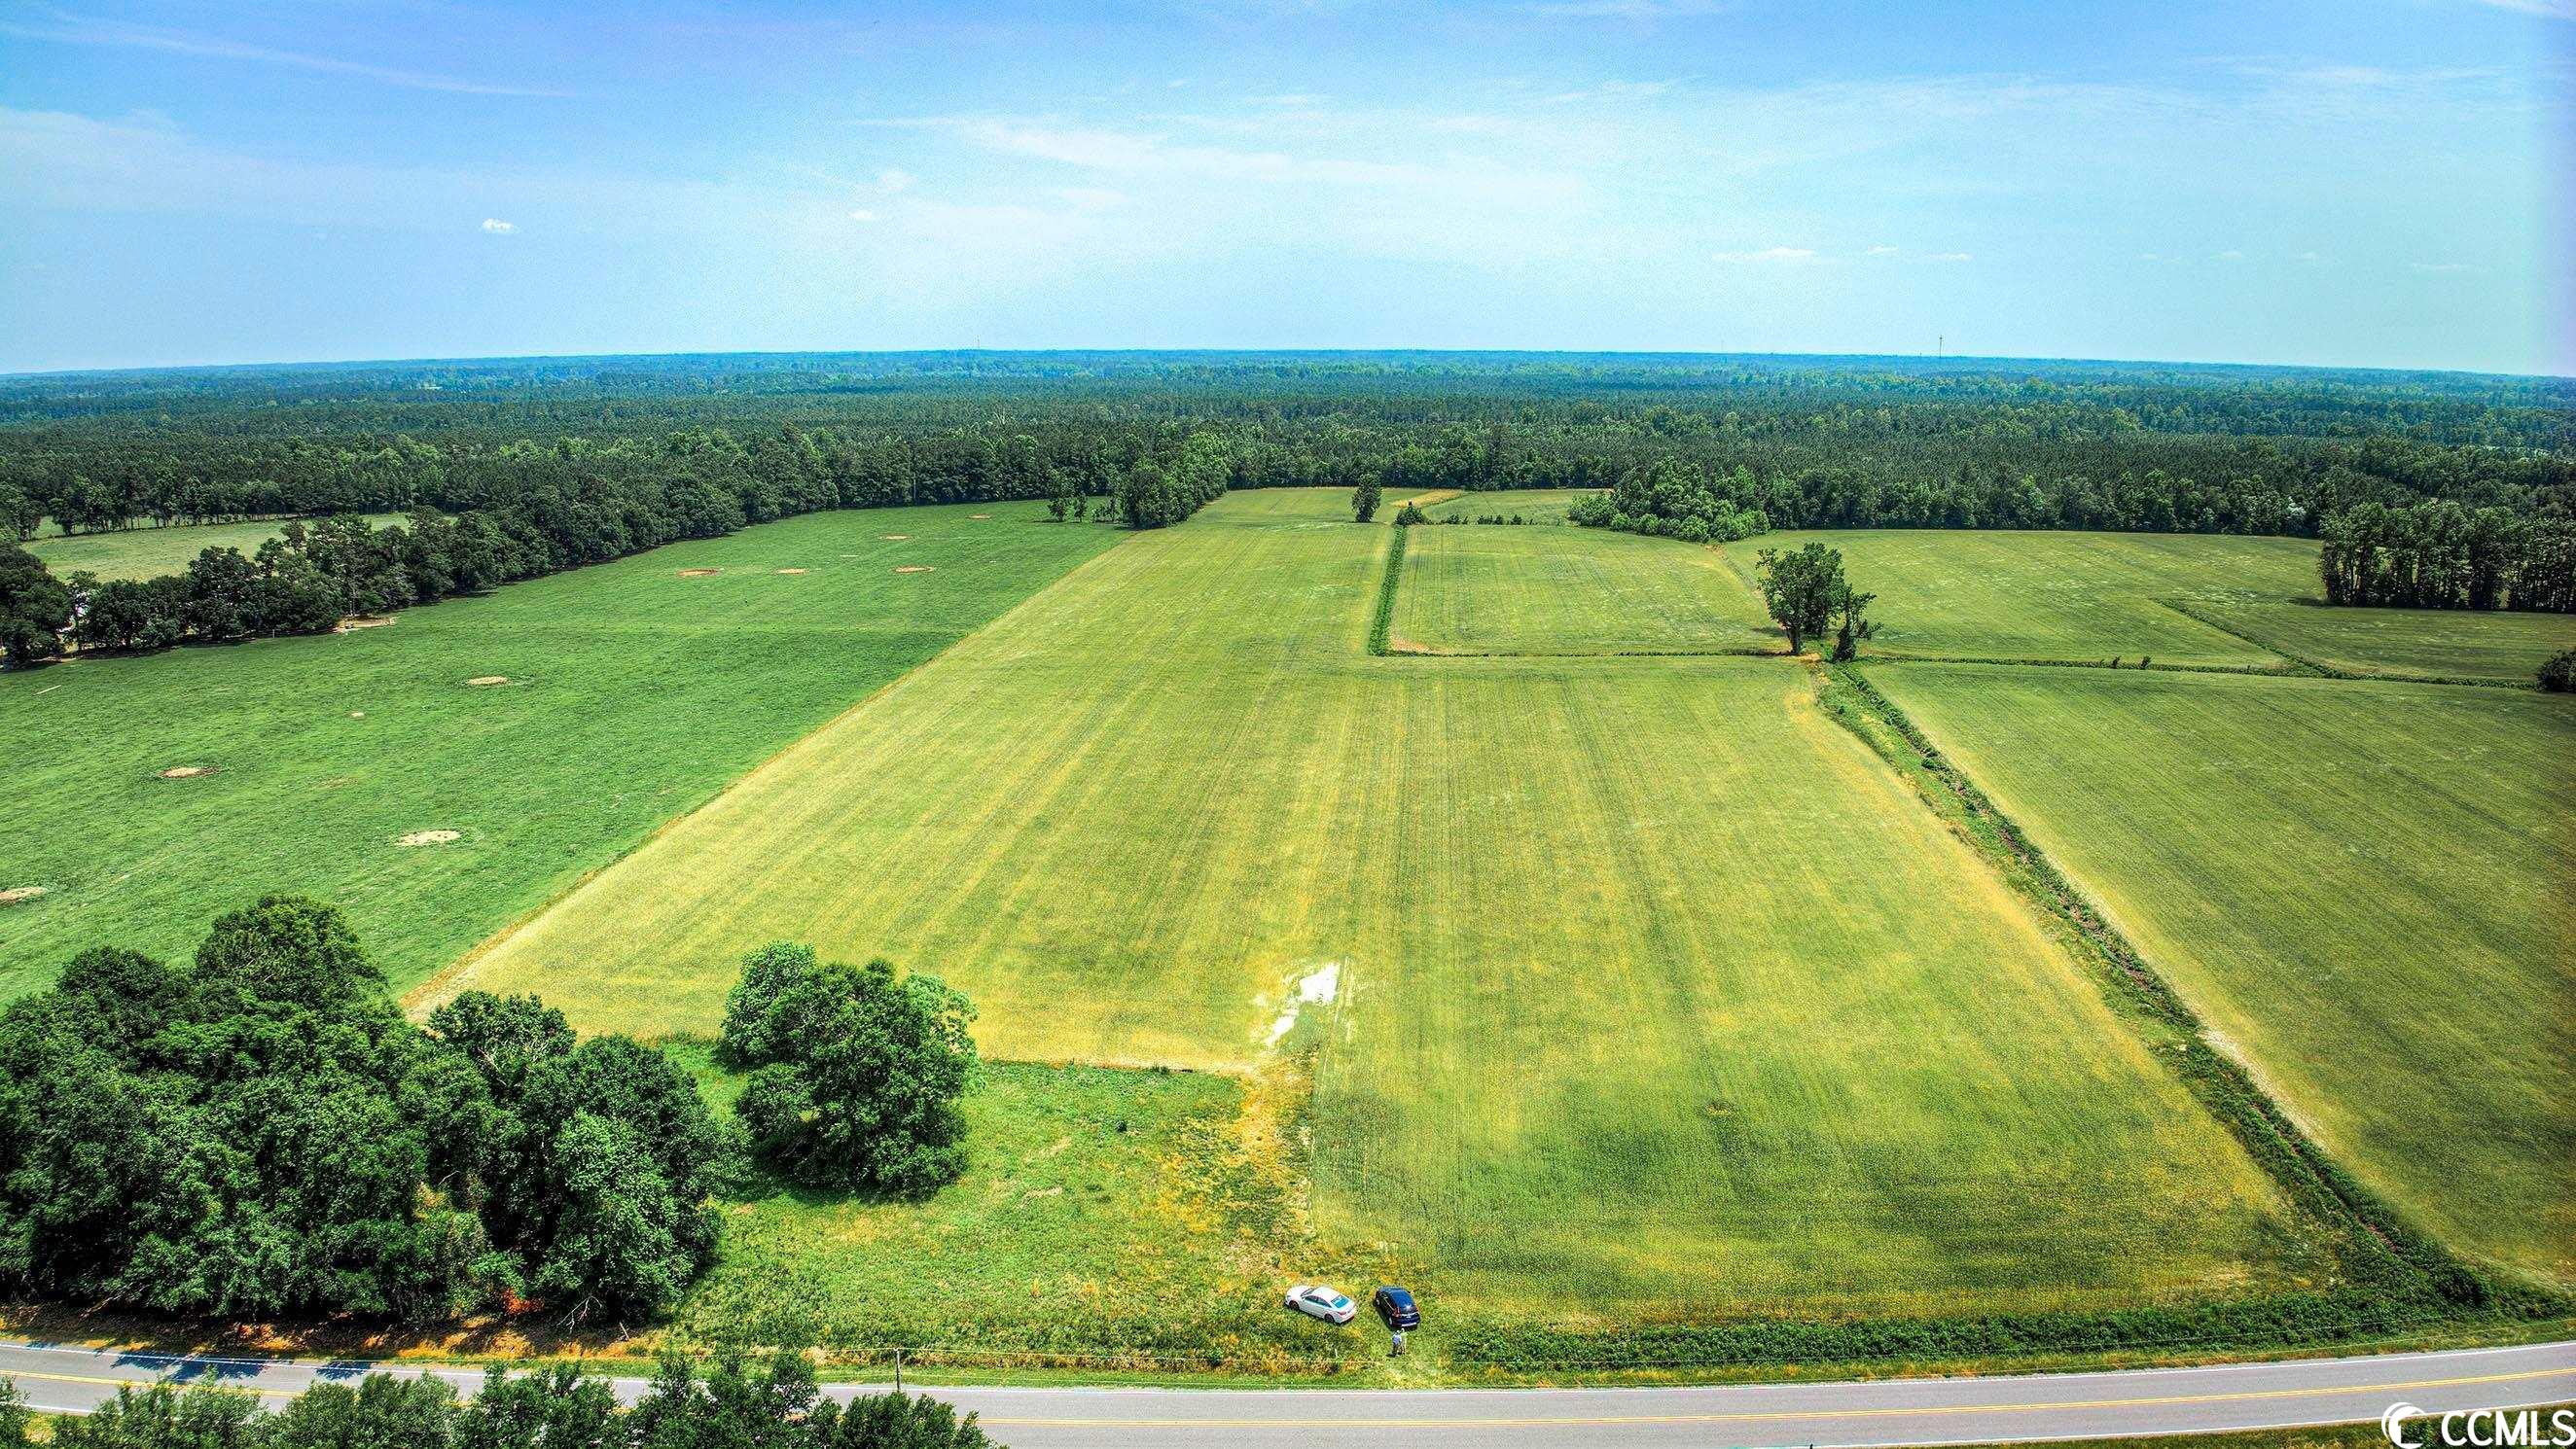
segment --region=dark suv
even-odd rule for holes
[[[1391,1331],[1409,1331],[1419,1327],[1420,1313],[1413,1297],[1407,1289],[1397,1286],[1381,1286],[1373,1293],[1371,1302],[1374,1309]]]

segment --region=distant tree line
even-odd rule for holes
[[[79,530],[263,516],[406,512],[400,532],[318,524],[268,557],[206,562],[191,580],[76,587],[66,604],[15,556],[0,555],[0,643],[16,661],[45,657],[45,632],[106,648],[327,628],[340,614],[400,607],[820,508],[1034,498],[1069,518],[1097,499],[1133,528],[1173,524],[1228,488],[1326,486],[1350,490],[1610,489],[1583,521],[1713,540],[1768,528],[2032,528],[2307,535],[2367,503],[2400,510],[2431,500],[2535,522],[2576,517],[2576,386],[2549,379],[2046,363],[1194,354],[920,354],[897,357],[593,359],[71,376],[0,381],[0,526],[27,539],[47,523]]]
[[[2576,611],[2576,522],[2565,518],[2528,519],[2499,508],[2468,509],[2450,501],[2428,500],[2404,508],[2366,502],[2329,518],[2321,536],[2320,570],[2327,602],[2340,605],[2489,610]]]
[[[631,1409],[621,1408],[609,1383],[568,1365],[517,1374],[495,1367],[468,1401],[442,1378],[372,1374],[353,1384],[324,1381],[272,1411],[250,1393],[212,1385],[124,1388],[95,1414],[59,1419],[50,1428],[51,1449],[978,1449],[991,1443],[974,1419],[931,1397],[870,1391],[846,1404],[823,1395],[811,1363],[801,1353],[780,1349],[754,1362],[735,1352],[721,1353],[703,1374],[678,1355],[665,1356],[648,1394]],[[0,1378],[0,1449],[31,1449],[33,1424],[11,1382]]]
[[[478,1310],[543,1313],[563,1324],[638,1322],[673,1304],[712,1259],[720,1224],[709,1198],[755,1154],[800,1183],[920,1192],[949,1181],[964,1165],[957,1101],[973,1076],[972,1007],[930,977],[817,965],[799,948],[774,948],[735,994],[727,1051],[758,1070],[744,1096],[755,1143],[708,1111],[692,1078],[661,1051],[616,1034],[576,1038],[562,1014],[533,997],[465,992],[412,1025],[336,909],[302,899],[272,897],[218,919],[190,962],[178,965],[104,946],[76,955],[53,987],[0,1009],[0,1291],[126,1305],[166,1314],[238,1317],[337,1314],[426,1323]]]

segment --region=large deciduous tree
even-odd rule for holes
[[[861,967],[818,962],[809,948],[780,942],[753,954],[729,1000],[720,1052],[730,1065],[755,1069],[735,1109],[756,1150],[783,1175],[799,1183],[899,1193],[924,1192],[955,1178],[964,1166],[963,1121],[958,1104],[976,1072],[978,1058],[969,1028],[975,1012],[965,996],[925,973],[898,974],[882,959]]]

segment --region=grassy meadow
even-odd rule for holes
[[[249,557],[284,528],[284,520],[259,520],[240,523],[138,528],[99,533],[41,536],[25,545],[58,577],[67,578],[74,572],[89,571],[102,580],[141,579],[182,572],[205,548],[232,548]],[[402,513],[366,514],[368,522],[376,528],[405,521]]]
[[[938,972],[976,997],[987,1054],[1025,1061],[1225,1068],[1266,1082],[1289,1061],[1312,1061],[1313,1260],[1391,1255],[1456,1313],[1661,1313],[2096,1304],[2307,1279],[2322,1267],[2270,1185],[2024,909],[1870,752],[1815,707],[1808,673],[1778,659],[1370,659],[1363,646],[1390,531],[1352,526],[1338,493],[1233,494],[1182,527],[1132,539],[824,728],[424,991],[537,990],[591,1029],[704,1033],[717,1020],[740,953],[777,936]],[[845,1278],[836,1312],[864,1314],[869,1285]],[[840,1206],[799,1204],[819,1233]]]
[[[2317,589],[2315,543],[2291,539],[2037,531],[1855,530],[1767,535],[1726,545],[1723,551],[1749,582],[1761,549],[1791,550],[1813,540],[1840,550],[1853,585],[1878,595],[1871,615],[1879,627],[1864,653],[1882,656],[2095,661],[2150,656],[2159,663],[2243,667],[2287,666],[2278,655],[2164,605],[2163,600],[2197,604],[2313,594]]]
[[[2576,614],[2334,607],[2312,598],[2221,601],[2198,608],[2208,617],[2276,650],[2353,674],[2502,680],[2530,684],[2548,657],[2576,646]]]
[[[2576,811],[2576,706],[2547,696],[2433,686],[1908,664],[1872,670],[1872,678],[2065,867],[2287,1108],[2339,1159],[2457,1249],[2576,1285],[2576,1074],[2565,1047],[2576,1019]]]
[[[212,914],[266,891],[304,891],[341,903],[398,982],[413,982],[615,857],[734,778],[1123,536],[1106,527],[1049,525],[1035,504],[842,512],[809,516],[404,612],[390,625],[342,634],[84,660],[0,676],[0,737],[23,743],[0,786],[0,890],[41,886],[44,895],[0,910],[0,998],[43,985],[76,950],[98,943],[174,952],[194,945]],[[455,839],[403,846],[402,837],[453,831]]]
[[[1714,549],[1608,530],[1470,525],[1414,528],[1408,543],[1389,641],[1399,652],[1550,655],[1645,653],[1771,652],[1784,648],[1758,597]],[[1457,502],[1505,496],[1483,493]]]
[[[1456,517],[1471,519],[1492,515],[1521,517],[1526,524],[1563,524],[1573,502],[1602,490],[1587,489],[1524,489],[1469,492],[1444,502],[1426,506],[1424,512],[1435,521]]]

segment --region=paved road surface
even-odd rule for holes
[[[1657,1388],[1481,1390],[1256,1390],[1028,1387],[940,1388],[936,1393],[980,1414],[993,1437],[1019,1449],[1109,1449],[1113,1446],[1208,1445],[1261,1449],[1399,1441],[1432,1449],[1680,1449],[1684,1446],[1849,1446],[1918,1445],[2200,1432],[2374,1420],[2399,1401],[2430,1411],[2576,1402],[2576,1341],[2516,1347],[2175,1369],[1957,1379]],[[162,1380],[229,1384],[283,1400],[319,1381],[351,1381],[377,1368],[368,1363],[186,1357],[0,1342],[0,1369],[36,1408],[79,1413],[113,1396],[117,1385]],[[400,1369],[450,1378],[469,1390],[481,1375],[464,1370]],[[621,1396],[641,1394],[642,1379],[619,1379]],[[837,1395],[869,1392],[864,1386],[835,1385]]]

